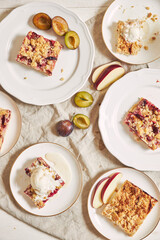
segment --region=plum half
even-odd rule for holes
[[[75,96],[74,101],[76,105],[83,108],[88,107],[93,103],[93,98],[91,94],[85,91],[80,91],[82,92],[78,92]]]
[[[80,39],[78,35],[75,31],[68,31],[65,35],[65,44],[67,47],[68,48],[72,50],[76,49],[76,47],[77,49],[80,43]]]
[[[33,18],[33,24],[39,29],[43,30],[47,30],[51,28],[52,19],[51,21],[51,19],[47,14],[43,13],[37,13]]]
[[[54,31],[57,35],[62,36],[67,32],[68,32],[68,24],[65,19],[59,16],[55,16],[52,20],[52,27]]]
[[[76,114],[73,118],[73,122],[75,125],[77,127],[81,129],[87,129],[90,125],[90,120],[86,115],[80,114]]]

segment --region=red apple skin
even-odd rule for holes
[[[100,185],[105,181],[109,179],[109,177],[104,177],[106,178],[101,179],[97,184],[95,187],[95,188],[92,195],[92,200],[91,204],[94,209],[96,207],[93,206],[93,202],[97,191]],[[102,203],[103,205],[103,202]]]
[[[118,174],[122,174],[119,172],[117,172],[115,173],[109,177],[108,181],[107,181],[103,187],[101,194],[101,198],[103,202],[103,199],[105,192],[107,188],[113,180]]]
[[[114,65],[111,65],[103,70],[98,77],[95,83],[94,82],[94,86],[97,90],[99,83],[100,85],[100,81],[101,83],[105,77],[113,70],[116,68],[118,68],[123,67],[117,64]]]

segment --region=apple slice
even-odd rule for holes
[[[108,178],[104,178],[99,181],[96,186],[92,196],[92,207],[94,208],[98,208],[102,206],[103,204],[101,197],[101,192],[103,188],[103,187],[108,180],[110,178],[106,177]]]
[[[104,185],[101,192],[101,198],[104,204],[106,204],[111,196],[114,192],[119,182],[122,177],[122,173],[118,172],[110,176],[108,180]]]
[[[92,82],[95,83],[98,77],[104,69],[112,65],[117,65],[122,66],[120,62],[116,61],[112,62],[109,63],[105,64],[104,64],[96,68],[94,72],[93,73],[92,78]]]
[[[113,62],[113,63],[102,65],[104,66],[101,66],[97,69],[95,71],[92,76],[92,80],[94,84],[94,86],[97,90],[101,90],[107,87],[114,82],[120,78],[125,74],[125,70],[124,69],[119,62]]]

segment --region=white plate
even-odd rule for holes
[[[90,191],[88,199],[88,210],[90,218],[95,228],[104,236],[109,239],[120,240],[132,239],[133,240],[138,240],[142,239],[148,235],[154,230],[158,223],[160,219],[160,193],[156,185],[155,184],[148,176],[141,172],[130,168],[118,168],[120,169],[115,169],[107,172],[100,177],[93,185]],[[120,183],[122,183],[126,180],[128,180],[142,189],[154,197],[159,201],[152,210],[144,221],[140,228],[139,229],[133,237],[128,236],[121,230],[113,224],[103,216],[101,215],[101,211],[102,213],[104,206],[99,209],[94,209],[91,205],[92,194],[95,187],[99,180],[110,175],[116,172],[120,172],[124,175],[123,176]]]
[[[154,42],[146,44],[150,48],[146,51],[142,47],[140,51],[137,55],[127,56],[123,55],[116,52],[116,25],[119,20],[124,21],[128,19],[134,19],[138,18],[140,19],[147,16],[147,14],[151,12],[151,13],[159,15],[158,16],[159,19],[160,17],[160,1],[158,0],[139,0],[130,1],[122,0],[115,0],[110,6],[107,10],[104,16],[102,24],[102,33],[104,41],[107,47],[112,54],[117,58],[125,62],[132,64],[140,64],[150,62],[160,57],[160,34]],[[149,35],[153,36],[153,28],[155,27],[159,29],[160,29],[160,25],[154,24],[151,20],[151,27],[149,27]],[[151,8],[147,11],[145,7]],[[150,38],[150,36],[147,37]],[[158,51],[156,50],[159,49]]]
[[[148,148],[146,144],[141,141],[138,142],[134,140],[133,134],[131,133],[127,127],[123,122],[124,117],[130,108],[138,101],[140,97],[144,97],[160,108],[160,83],[156,82],[159,78],[160,74],[160,70],[148,69],[144,69],[129,73],[124,76],[119,80],[112,85],[107,92],[101,105],[99,113],[99,126],[100,130],[104,143],[110,152],[116,157],[124,164],[141,170],[151,170],[160,171],[160,148],[154,151]]]
[[[24,102],[37,105],[44,105],[62,102],[69,98],[83,86],[87,80],[91,72],[94,58],[94,45],[86,25],[79,18],[79,17],[72,12],[52,2],[33,2],[17,8],[10,13],[0,24],[0,46],[1,51],[0,58],[0,69],[1,77],[0,82],[3,88],[11,94]],[[58,40],[64,47],[60,54],[57,62],[53,71],[53,76],[49,77],[15,61],[17,55],[20,49],[20,47],[24,38],[29,31],[34,31],[39,34],[40,34],[49,39]],[[33,16],[39,12],[45,12],[52,18],[57,15],[65,18],[69,25],[69,28],[77,32],[80,38],[80,45],[78,49],[74,50],[70,50],[65,47],[64,41],[64,37],[59,37],[54,33],[52,29],[46,31],[37,29],[32,22]],[[63,77],[64,81],[59,80]],[[60,72],[62,68],[64,72]]]
[[[21,129],[21,124],[22,126],[21,120],[21,116],[18,108],[15,102],[7,95],[1,91],[0,92],[0,108],[11,110],[11,118],[5,134],[4,140],[1,151],[0,152],[0,157],[1,157],[10,151],[16,143],[17,142],[20,135]]]
[[[16,160],[11,170],[10,177],[10,185],[11,191],[15,199],[20,206],[27,211],[33,214],[41,216],[50,216],[62,213],[63,212],[73,205],[73,204],[77,199],[81,191],[82,185],[82,176],[81,169],[79,163],[71,153],[70,151],[60,145],[52,143],[40,143],[32,146],[23,151]],[[71,181],[63,186],[55,196],[49,199],[44,208],[40,209],[36,208],[33,202],[23,192],[30,183],[30,179],[25,173],[25,168],[30,166],[33,161],[38,157],[43,157],[46,161],[45,156],[47,153],[60,154],[64,158],[65,164],[67,164],[71,172]],[[51,165],[53,163],[48,161],[48,164]]]

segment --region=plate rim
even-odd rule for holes
[[[160,56],[150,61],[143,62],[139,63],[134,63],[130,61],[124,60],[123,60],[114,53],[107,45],[104,37],[103,30],[104,20],[105,16],[109,11],[111,7],[115,7],[113,6],[120,2],[121,4],[121,0],[114,0],[105,11],[102,19],[101,29],[103,41],[105,45],[111,54],[120,61],[124,62],[122,63],[126,63],[130,65],[131,65],[135,64],[133,65],[141,65],[151,63],[159,59],[160,59]]]
[[[160,193],[160,191],[154,181],[145,173],[140,170],[136,169],[132,167],[118,167],[105,171],[105,173],[101,174],[100,177],[97,178],[92,185],[88,194],[87,203],[87,208],[89,217],[92,224],[97,231],[104,237],[109,240],[112,240],[108,238],[98,230],[98,228],[94,225],[90,216],[89,206],[90,208],[91,204],[89,202],[89,198],[91,198],[91,194],[94,189],[92,189],[95,184],[100,178],[107,173],[109,173],[111,171],[122,169],[130,169],[132,170],[140,173],[146,177],[150,180],[153,185],[154,183],[154,185],[158,191],[159,195]],[[154,230],[155,230],[158,225],[160,221],[160,215],[159,218],[155,226],[151,232],[142,238],[138,240],[142,240],[149,236],[151,234],[152,234]]]
[[[83,184],[83,180],[82,169],[80,163],[76,157],[70,150],[63,146],[57,143],[49,142],[38,142],[40,143],[36,143],[32,144],[24,149],[16,158],[14,161],[10,170],[9,179],[9,183],[10,191],[11,193],[13,198],[18,205],[19,206],[26,212],[35,216],[44,217],[50,217],[59,215],[71,208],[75,203],[78,199],[82,191]],[[39,145],[42,144],[51,144],[56,145],[63,148],[64,149],[70,153],[76,162],[79,169],[80,177],[80,188],[78,193],[75,199],[70,205],[69,207],[68,207],[64,210],[60,212],[59,213],[46,215],[36,214],[27,210],[18,202],[13,193],[11,185],[11,178],[12,170],[16,161],[20,156],[20,155],[28,149],[35,146],[35,145]]]
[[[8,95],[1,90],[0,89],[0,94],[2,94],[8,98],[14,105],[16,109],[18,112],[20,120],[20,126],[19,133],[15,142],[12,147],[9,148],[9,150],[1,155],[0,156],[1,157],[5,156],[6,154],[10,152],[17,143],[21,134],[22,126],[22,117],[19,109],[15,101]]]
[[[42,106],[59,103],[63,102],[69,99],[85,85],[92,71],[94,59],[95,57],[95,48],[93,40],[90,32],[85,22],[81,20],[81,19],[78,15],[67,8],[62,6],[62,5],[52,2],[45,2],[40,1],[36,2],[33,2],[27,3],[17,7],[10,12],[0,23],[0,28],[9,20],[7,19],[13,16],[16,12],[17,11],[25,10],[26,7],[31,6],[29,7],[41,5],[46,5],[48,4],[63,10],[64,11],[69,15],[72,15],[81,25],[85,34],[88,43],[90,47],[90,53],[88,56],[88,67],[85,72],[86,73],[81,74],[81,82],[80,80],[77,86],[77,84],[64,96],[63,95],[54,99],[43,99],[41,102],[40,98],[37,102],[35,99],[29,98],[23,100],[23,96],[21,94],[20,96],[15,93],[12,89],[7,87],[7,84],[4,83],[6,82],[2,80],[1,83],[0,83],[3,89],[16,98],[25,103],[33,105]],[[69,80],[73,78],[71,76],[71,78]]]
[[[129,74],[136,74],[140,72],[147,71],[159,71],[160,73],[160,69],[156,69],[144,68],[139,70],[126,73],[122,78],[115,82],[110,86],[103,99],[101,105],[99,109],[98,125],[100,132],[101,136],[105,146],[110,153],[118,159],[118,161],[119,161],[126,166],[131,167],[138,170],[143,171],[160,171],[160,167],[159,169],[151,168],[153,169],[145,168],[140,168],[136,166],[135,167],[125,162],[124,158],[120,160],[119,154],[113,150],[113,146],[112,148],[111,145],[107,140],[107,144],[104,136],[104,132],[102,130],[101,124],[103,121],[103,117],[102,110],[107,98],[114,87],[118,84],[120,84],[120,80],[121,81]]]

